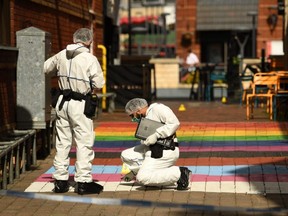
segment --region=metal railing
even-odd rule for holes
[[[13,183],[15,179],[20,178],[20,175],[30,169],[31,165],[36,165],[37,161],[36,154],[36,130],[13,130],[12,132],[8,133],[1,137],[0,142],[0,173],[1,171],[0,180],[0,185],[1,189],[7,189],[7,185]]]

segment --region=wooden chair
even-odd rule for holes
[[[260,98],[266,98],[267,102],[267,112],[269,115],[270,120],[273,120],[273,106],[272,108],[273,100],[273,95],[275,95],[277,87],[278,77],[276,72],[259,72],[261,73],[256,73],[253,78],[252,88],[252,92],[251,94],[247,94],[246,101],[246,117],[248,121],[251,118],[253,118],[253,111],[254,107],[255,99]],[[262,88],[262,91],[259,91],[259,88]],[[264,92],[263,87],[266,87]]]
[[[278,71],[277,73],[278,79],[277,90],[277,94],[282,93],[288,93],[288,71]]]
[[[257,73],[261,72],[261,69],[259,65],[257,64],[247,64],[244,69],[240,76],[241,82],[241,90],[242,96],[240,100],[240,105],[246,104],[246,98],[247,94],[251,93],[252,92],[252,88],[251,85],[253,81],[253,76]]]
[[[242,76],[241,79],[241,96],[242,94],[240,101],[240,105],[242,105],[246,103],[246,100],[247,94],[252,93],[252,87],[251,87],[253,80],[253,76]]]
[[[273,98],[273,119],[276,120],[277,120],[277,113],[280,113],[277,111],[281,111],[281,105],[283,105],[286,107],[287,100],[288,96],[288,72],[286,71],[279,71],[277,72],[278,80],[277,85],[276,92]],[[284,103],[282,102],[284,101],[280,99],[285,99]]]

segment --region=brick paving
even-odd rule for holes
[[[187,191],[177,191],[169,189],[151,189],[139,190],[127,189],[122,191],[118,190],[106,190],[99,195],[85,195],[85,197],[96,198],[105,198],[126,199],[150,201],[162,202],[181,203],[200,205],[219,207],[252,208],[271,208],[278,207],[287,208],[288,204],[287,197],[287,193],[279,190],[281,184],[286,184],[286,181],[277,183],[277,188],[273,185],[266,184],[262,185],[270,188],[274,193],[264,193],[260,190],[261,193],[238,193],[236,182],[234,186],[234,192],[211,192],[215,185],[206,185],[206,191],[196,190],[199,187],[193,187],[193,180],[191,188],[196,189]],[[210,215],[288,215],[284,213],[250,213],[239,211],[227,211],[209,210],[205,209],[201,210],[170,208],[132,206],[106,205],[95,205],[72,202],[64,202],[35,199],[29,199],[5,196],[1,196],[0,209],[0,215],[92,215],[199,215],[203,216]],[[161,101],[171,107],[179,118],[180,122],[198,125],[205,123],[205,126],[218,123],[221,124],[229,124],[232,122],[242,124],[253,123],[263,125],[286,125],[286,122],[271,122],[268,118],[264,110],[259,108],[255,110],[255,118],[246,122],[245,115],[245,108],[237,104],[222,104],[218,102],[212,102],[178,101]],[[185,163],[186,160],[193,158],[194,163],[202,163],[209,159],[213,159],[213,163],[218,160],[236,162],[247,157],[251,160],[258,160],[257,164],[263,164],[277,161],[281,168],[287,168],[286,160],[288,152],[275,150],[272,151],[255,151],[249,152],[235,151],[230,157],[222,152],[213,153],[208,151],[195,154],[186,153],[185,158],[179,159],[179,163]],[[51,153],[45,160],[38,160],[38,165],[31,170],[21,175],[20,179],[9,185],[9,190],[20,191],[24,191],[31,186],[31,184],[51,167],[54,154],[54,149]],[[111,113],[102,113],[95,122],[96,129],[106,122],[125,122],[129,121],[124,112],[118,112]],[[113,161],[113,158],[109,158],[109,153],[101,154],[96,152],[96,164],[97,162],[97,153],[101,157],[106,157],[104,161]],[[181,104],[185,105],[186,111],[179,111],[178,109]],[[81,197],[74,193],[67,193],[64,195]],[[286,128],[282,130],[283,134],[287,133]],[[53,194],[50,192],[41,192],[44,194]]]

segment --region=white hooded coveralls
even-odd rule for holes
[[[134,147],[122,151],[121,156],[122,161],[127,164],[128,168],[134,173],[136,174],[136,180],[140,183],[147,186],[167,186],[176,184],[180,177],[181,173],[179,167],[174,165],[179,157],[179,148],[175,146],[175,150],[163,150],[163,156],[160,158],[151,158],[151,151],[147,145],[141,144]],[[148,108],[146,114],[146,118],[154,120],[160,122],[165,123],[165,125],[157,129],[157,132],[160,136],[160,138],[164,138],[173,135],[176,131],[180,125],[180,123],[178,119],[171,109],[165,105],[158,103],[152,103]],[[177,137],[173,140],[177,143]]]
[[[75,100],[65,101],[61,110],[59,110],[59,105],[62,99],[62,94],[58,99],[57,104],[55,109],[57,118],[56,121],[56,154],[54,160],[54,165],[55,171],[53,174],[53,178],[57,180],[68,180],[69,176],[68,170],[70,162],[69,154],[74,138],[76,145],[76,152],[75,173],[74,180],[77,182],[93,182],[91,171],[92,169],[92,163],[94,156],[93,146],[95,137],[93,125],[93,120],[85,116],[84,113],[85,100]],[[91,87],[101,89],[105,82],[101,67],[96,57],[89,52],[89,49],[80,44],[70,44],[63,50],[46,60],[44,64],[44,73],[57,72],[58,80],[58,85],[61,90],[68,89],[85,95],[91,91]]]

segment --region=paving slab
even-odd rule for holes
[[[121,150],[138,143],[133,136],[135,126],[129,120],[125,113],[120,111],[113,113],[102,113],[95,121],[96,140],[94,147],[96,157],[93,163],[93,176],[100,184],[104,185],[104,192],[98,195],[89,195],[81,196],[74,193],[73,180],[69,191],[63,195],[71,198],[72,202],[34,199],[9,196],[0,196],[0,215],[114,215],[202,215],[287,215],[286,211],[288,204],[288,185],[287,157],[288,151],[286,147],[287,141],[287,122],[270,121],[261,108],[255,110],[255,118],[249,121],[245,120],[245,108],[239,104],[223,104],[219,102],[177,101],[158,101],[169,105],[179,118],[181,125],[179,133],[181,155],[177,165],[188,166],[192,171],[190,188],[186,191],[178,191],[171,187],[166,188],[144,187],[134,182],[128,183],[121,181],[121,162],[119,158]],[[38,160],[37,166],[23,174],[12,184],[8,185],[9,190],[30,193],[53,195],[52,165],[55,149],[45,160]],[[126,207],[125,203],[112,205],[105,204],[99,205],[81,202],[75,198],[91,198],[138,201],[143,201],[143,205],[133,205],[133,201]],[[145,206],[145,202],[162,202],[174,204],[188,204],[190,207],[172,208],[153,206]],[[73,179],[73,166],[75,162],[75,153],[72,148],[71,155],[71,179]],[[184,105],[187,111],[178,111],[179,105]],[[267,210],[263,212],[248,212],[252,209]],[[272,210],[268,208],[281,208],[282,211]]]

